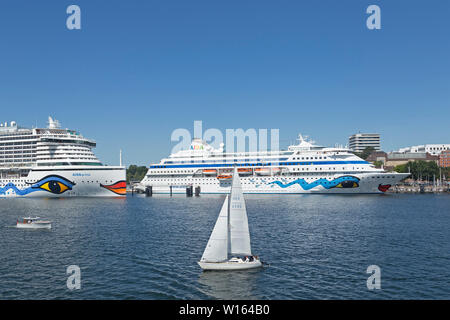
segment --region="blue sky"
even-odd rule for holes
[[[174,144],[170,142],[170,135],[175,128],[193,129],[193,120],[202,120],[204,128],[280,128],[281,146],[287,146],[301,131],[323,145],[346,144],[349,135],[359,131],[382,133],[382,148],[387,151],[410,145],[428,143],[450,143],[450,2],[446,0],[420,1],[293,1],[256,0],[224,1],[199,0],[145,1],[25,1],[17,0],[0,2],[0,122],[15,120],[22,126],[44,126],[48,115],[53,115],[66,127],[79,130],[82,134],[97,141],[96,154],[106,163],[117,164],[119,149],[123,149],[125,162],[146,165],[168,155]],[[381,6],[382,30],[367,30],[365,10],[371,3]],[[82,30],[66,29],[66,9],[72,3],[81,7]]]

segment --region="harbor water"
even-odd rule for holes
[[[125,198],[23,199],[0,199],[0,299],[450,299],[450,194],[387,194],[383,195],[245,195],[246,200],[253,252],[270,265],[258,270],[231,272],[202,272],[197,263],[202,254],[223,203],[224,195],[201,195],[197,197],[158,195],[151,197],[136,195]],[[53,221],[52,230],[24,230],[15,228],[16,219],[25,216],[39,216]],[[368,290],[366,281],[370,275],[366,271],[370,265],[380,266],[381,274],[381,290]],[[81,273],[81,289],[69,290],[66,283],[69,276],[66,272],[69,265],[79,266]]]

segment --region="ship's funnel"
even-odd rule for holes
[[[60,124],[58,120],[54,120],[50,115],[48,118],[48,128],[51,129],[56,129],[60,128]]]

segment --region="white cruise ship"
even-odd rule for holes
[[[97,158],[91,150],[97,145],[93,140],[86,139],[76,131],[60,128],[59,122],[49,117],[48,128],[21,128],[15,122],[0,124],[0,197],[60,197],[83,196],[126,196],[126,172],[124,166],[104,166]]]
[[[184,193],[187,187],[200,188],[200,193],[229,193],[232,175],[233,167],[238,167],[244,193],[280,194],[291,193],[383,193],[410,174],[390,172],[376,168],[370,163],[360,158],[345,148],[333,148],[318,146],[299,135],[299,144],[289,146],[288,151],[277,151],[234,153],[225,153],[222,144],[220,149],[216,149],[199,139],[194,139],[189,149],[180,151],[162,160],[157,164],[150,165],[147,174],[141,182],[142,187],[147,188],[151,187],[152,193]]]

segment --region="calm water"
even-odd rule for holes
[[[246,195],[253,251],[271,265],[259,270],[223,273],[217,272],[202,272],[196,262],[201,256],[222,204],[223,196],[203,195],[197,198],[158,196],[148,198],[137,196],[124,199],[0,199],[0,299],[268,299],[444,299],[450,299],[450,195],[357,195],[353,196],[321,195]],[[21,230],[12,227],[19,216],[36,215],[54,220],[52,231]],[[366,268],[374,264],[381,267],[381,291],[369,291],[366,286]],[[68,265],[78,265],[81,269],[81,290],[69,291],[66,286],[66,269]]]

